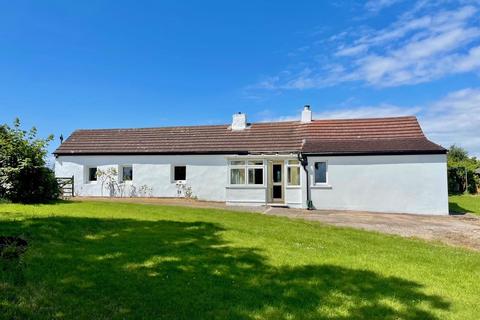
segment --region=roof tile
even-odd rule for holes
[[[105,154],[152,154],[227,153],[269,153],[292,152],[326,152],[330,153],[387,151],[394,152],[434,152],[445,151],[443,148],[427,140],[422,131],[416,117],[396,117],[389,118],[331,120],[315,120],[310,123],[300,123],[299,121],[260,123],[251,124],[247,129],[240,131],[233,131],[226,125],[192,126],[151,128],[76,130],[70,136],[54,153],[58,155]]]

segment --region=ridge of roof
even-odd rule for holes
[[[350,122],[373,121],[383,121],[405,119],[417,119],[416,116],[411,115],[409,116],[376,117],[358,118],[346,118],[324,119],[313,119],[311,123],[301,123],[300,119],[296,120],[280,121],[267,121],[253,122],[247,124],[249,125],[264,125],[287,124],[293,124],[306,125],[314,123],[335,122]],[[213,124],[209,125],[182,125],[178,126],[172,125],[167,126],[149,127],[123,128],[84,128],[76,129],[72,132],[93,131],[121,131],[142,130],[161,129],[200,128],[209,128],[230,127],[230,124]]]

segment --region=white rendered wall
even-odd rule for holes
[[[120,172],[122,166],[129,165],[133,166],[133,181],[126,183],[124,196],[130,196],[130,186],[135,186],[137,190],[144,184],[152,189],[151,197],[174,197],[178,196],[176,184],[173,180],[173,166],[178,165],[185,165],[187,172],[186,184],[192,188],[193,195],[203,200],[218,201],[225,201],[231,205],[265,205],[267,197],[267,161],[265,161],[264,172],[264,178],[265,184],[261,186],[247,185],[230,185],[228,180],[229,174],[228,160],[239,158],[225,155],[179,155],[175,156],[159,155],[110,156],[60,156],[56,159],[55,168],[56,177],[75,177],[75,194],[81,196],[110,196],[106,186],[102,187],[100,181],[88,182],[88,168],[93,167],[103,170],[113,167]],[[292,207],[300,207],[302,203],[302,187],[287,187],[285,191],[285,203]],[[260,159],[263,157],[248,157],[248,159]]]
[[[384,212],[397,212],[427,214],[448,214],[448,201],[446,159],[446,155],[410,155],[408,156],[359,156],[337,157],[309,157],[308,169],[310,174],[311,196],[314,206],[319,209],[358,210]],[[123,165],[133,165],[133,181],[128,183],[137,186],[146,185],[152,188],[152,196],[161,197],[177,197],[176,183],[172,179],[172,169],[174,165],[187,165],[187,184],[192,187],[193,195],[203,200],[224,201],[233,205],[264,205],[266,201],[267,186],[228,186],[228,155],[204,155],[162,156],[148,155],[144,156],[60,156],[56,159],[55,170],[56,176],[68,177],[74,175],[76,194],[84,196],[109,196],[106,188],[101,192],[100,182],[88,182],[86,178],[89,166],[104,169],[112,166],[118,169]],[[286,187],[285,192],[286,204],[292,207],[306,207],[306,175],[301,167],[301,187]],[[313,165],[314,161],[328,161],[328,181],[326,185],[314,186]],[[128,197],[128,189],[124,193]]]
[[[227,204],[231,205],[254,206],[266,205],[266,187],[262,186],[247,186],[243,187],[235,186],[227,186],[226,191],[226,198]]]
[[[83,196],[102,196],[100,181],[92,182],[87,181],[88,167],[97,167],[102,170],[112,166],[118,169],[123,165],[133,165],[133,181],[126,183],[135,185],[138,189],[142,184],[152,188],[152,196],[159,197],[177,197],[177,187],[173,177],[172,171],[174,165],[185,165],[187,173],[186,182],[192,189],[193,195],[201,199],[215,201],[226,201],[225,189],[227,176],[227,161],[225,156],[209,155],[166,156],[162,155],[134,156],[60,156],[56,159],[55,168],[56,177],[75,177],[75,194]],[[108,197],[108,192],[104,186],[103,195]],[[128,191],[124,194],[128,196]]]
[[[285,191],[285,199],[286,203],[289,207],[298,208],[302,208],[302,203],[303,205],[302,198],[302,191],[301,186],[286,186]],[[301,171],[304,168],[300,168]]]
[[[309,163],[308,169],[310,174],[311,196],[314,207],[318,209],[352,210],[403,213],[426,214],[448,214],[448,195],[446,155],[394,155],[390,156],[346,156],[324,157],[308,157]],[[313,165],[317,161],[327,161],[327,183],[323,185],[314,185]]]

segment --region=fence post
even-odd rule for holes
[[[74,196],[74,176],[73,174],[71,180],[72,188],[71,186],[72,194],[72,199]]]

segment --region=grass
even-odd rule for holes
[[[466,212],[475,214],[480,216],[480,195],[454,195],[449,197],[449,206],[451,212],[460,213],[464,213]]]
[[[477,319],[480,312],[478,297],[480,290],[480,253],[422,241],[345,228],[330,227],[322,224],[254,214],[217,210],[120,203],[88,202],[66,202],[52,205],[28,205],[0,204],[0,235],[21,236],[29,241],[29,247],[22,260],[14,263],[1,262],[0,293],[0,319],[352,319]]]

